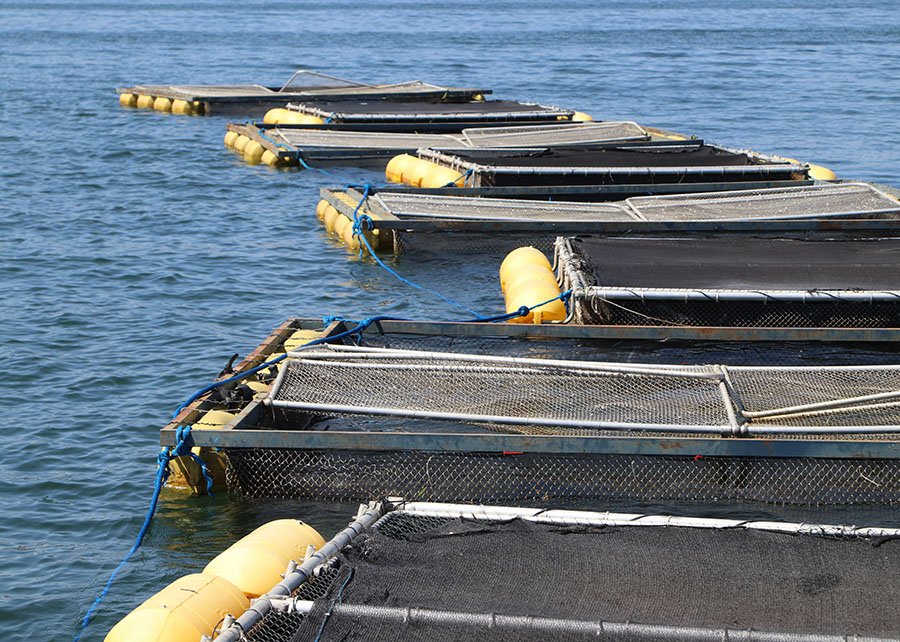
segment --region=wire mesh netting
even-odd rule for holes
[[[651,197],[637,197],[628,199],[624,202],[644,220],[655,221],[718,220],[759,219],[766,218],[779,219],[817,217],[832,217],[858,215],[864,217],[875,216],[878,212],[895,219],[900,213],[900,203],[875,187],[859,183],[848,183],[778,188],[762,190]]]
[[[550,521],[471,518],[406,512],[401,509],[388,513],[341,551],[333,561],[326,593],[299,607],[306,617],[274,610],[241,638],[253,641],[457,639],[511,640],[650,639],[731,639],[731,635],[753,640],[846,639],[894,635],[898,627],[896,611],[883,606],[900,597],[895,580],[898,563],[895,538],[843,537],[811,531],[782,532],[708,526],[588,526],[572,514],[568,524]]]
[[[673,501],[712,504],[742,501],[781,505],[814,506],[870,505],[891,506],[900,502],[900,463],[892,459],[861,459],[771,458],[689,456],[500,454],[414,451],[325,451],[282,449],[227,449],[229,489],[241,496],[259,498],[305,498],[335,501],[361,501],[396,495],[418,500],[545,506],[596,507],[607,501]]]
[[[556,125],[498,128],[476,128],[463,130],[463,137],[470,147],[491,148],[520,147],[554,145],[577,145],[602,142],[647,140],[649,136],[645,130],[634,122],[600,122],[566,125]]]
[[[384,210],[400,218],[411,218],[415,217],[483,220],[528,221],[591,221],[598,220],[621,221],[637,220],[628,210],[619,205],[607,203],[576,203],[457,197],[400,193],[380,192],[372,198]]]
[[[731,434],[776,432],[780,433],[891,432],[900,424],[900,366],[800,367],[674,366],[498,357],[472,354],[335,346],[295,353],[283,368],[266,402],[274,407],[319,412],[430,419],[446,419],[469,423],[539,426],[549,430],[567,428]]]

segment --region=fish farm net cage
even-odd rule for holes
[[[875,351],[858,359],[871,365],[762,367],[596,362],[596,347],[573,352],[566,342],[566,361],[545,358],[564,347],[534,342],[537,359],[501,356],[508,346],[487,355],[497,345],[469,337],[445,342],[442,353],[424,349],[430,341],[392,337],[388,347],[340,346],[297,353],[281,367],[269,397],[254,403],[229,432],[194,430],[198,445],[218,445],[225,456],[229,489],[242,496],[355,500],[400,496],[432,501],[492,502],[537,505],[595,506],[604,501],[674,501],[706,504],[739,501],[802,506],[874,505],[891,506],[900,502],[900,472],[896,426],[900,424],[900,367],[890,365],[897,355]],[[830,359],[845,362],[851,353],[838,350]],[[478,354],[457,351],[482,346]]]
[[[418,157],[467,174],[467,184],[476,187],[498,186],[575,185],[646,183],[692,183],[805,180],[808,176],[809,165],[751,151],[733,150],[707,144],[700,140],[679,142],[646,142],[626,143],[599,148],[542,148],[507,150],[447,150],[419,149]]]
[[[860,183],[842,183],[767,189],[628,198],[619,202],[564,202],[549,200],[465,197],[404,191],[378,190],[364,198],[359,188],[321,189],[321,198],[350,219],[357,212],[369,215],[382,240],[389,239],[379,249],[392,249],[396,252],[423,251],[491,254],[502,255],[528,244],[552,255],[556,237],[561,234],[612,233],[627,234],[649,229],[661,233],[713,231],[744,232],[755,230],[788,233],[816,230],[822,220],[831,219],[830,228],[858,234],[896,235],[900,230],[895,223],[900,217],[900,203],[889,194],[871,185]]]
[[[570,121],[575,111],[556,107],[508,100],[496,100],[450,103],[415,102],[349,101],[319,101],[287,104],[288,109],[336,123],[441,123],[490,121],[501,122],[530,121]]]
[[[895,262],[900,243],[897,238],[839,238],[761,234],[741,237],[718,235],[664,238],[635,235],[629,237],[597,236],[558,238],[555,250],[557,277],[562,287],[573,291],[569,322],[621,326],[681,326],[749,328],[900,328],[900,270]]]
[[[230,125],[229,128],[256,138],[273,152],[284,155],[323,160],[355,159],[361,154],[396,154],[402,152],[412,153],[422,147],[449,148],[501,148],[540,145],[550,147],[576,145],[608,144],[613,141],[635,141],[649,139],[649,134],[634,122],[604,122],[600,123],[574,123],[554,125],[533,125],[509,127],[467,128],[460,133],[420,133],[351,131],[310,128],[306,126],[278,126]]]
[[[362,507],[351,524],[217,635],[214,642],[274,642],[380,640],[742,640],[758,642],[876,640],[897,639],[900,621],[892,605],[900,596],[895,580],[900,567],[898,529],[727,519],[704,519],[625,513],[517,509],[500,506],[468,506],[396,501]]]

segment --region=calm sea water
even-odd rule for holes
[[[0,303],[4,424],[0,439],[0,626],[7,640],[67,639],[140,526],[152,483],[159,428],[182,398],[211,379],[233,352],[246,353],[288,316],[391,314],[415,318],[459,316],[436,301],[399,285],[373,264],[357,261],[325,237],[313,215],[317,188],[326,183],[380,179],[377,173],[344,167],[337,178],[247,166],[222,147],[224,121],[121,110],[112,89],[129,83],[278,83],[302,66],[363,80],[396,81],[415,78],[451,84],[492,86],[497,95],[572,106],[605,119],[628,119],[701,135],[708,140],[806,159],[831,167],[840,175],[900,185],[900,27],[896,2],[546,2],[226,2],[0,2]],[[204,562],[259,523],[283,515],[302,515],[328,536],[347,520],[351,508],[288,502],[259,505],[219,498],[190,500],[167,494],[146,544],[123,573],[85,639],[101,639],[114,622],[148,595]],[[495,263],[472,256],[394,260],[397,269],[487,313],[501,308]]]

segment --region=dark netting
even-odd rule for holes
[[[480,150],[455,150],[451,153],[462,161],[487,166],[543,168],[570,167],[592,168],[599,167],[629,168],[634,167],[688,167],[741,166],[756,164],[745,154],[732,152],[707,145],[657,146],[649,143],[645,145],[634,145],[619,147],[550,149],[514,151]]]
[[[455,256],[473,254],[488,262],[492,261],[499,265],[508,253],[524,245],[530,245],[548,254],[552,253],[556,236],[552,233],[542,235],[528,234],[501,234],[454,232],[410,232],[394,231],[394,250],[398,253],[411,253],[422,254],[433,252],[444,257],[451,253]]]
[[[722,631],[716,639],[729,639],[724,630],[773,632],[811,635],[892,636],[900,629],[900,617],[892,606],[900,597],[897,576],[900,566],[896,540],[843,539],[753,531],[665,527],[565,527],[517,521],[502,523],[427,518],[417,526],[415,516],[393,514],[342,551],[340,573],[290,639],[294,642],[317,640],[539,640],[598,639],[598,630],[579,631],[578,622],[624,623],[673,627],[697,627]],[[490,615],[553,618],[563,621],[548,631],[535,622],[491,619]],[[631,639],[628,634],[610,627],[601,639]],[[429,614],[407,612],[405,608],[428,609]],[[398,528],[389,526],[395,518],[405,521]]]
[[[528,506],[594,507],[608,501],[680,501],[710,504],[744,501],[807,506],[818,505],[894,505],[900,502],[900,461],[889,459],[849,459],[652,456],[630,455],[562,455],[396,451],[375,452],[272,449],[226,449],[228,487],[240,496],[264,498],[306,498],[327,501],[364,501],[390,496],[425,501],[506,504]]]
[[[256,642],[284,642],[290,639],[300,628],[305,615],[294,611],[286,611],[272,610],[260,622],[247,632],[246,639]],[[340,573],[335,566],[323,566],[318,569],[318,574],[302,584],[297,590],[292,593],[292,597],[303,600],[315,600],[325,596],[331,584]]]
[[[900,239],[892,238],[810,240],[798,238],[700,236],[672,238],[634,237],[622,238],[589,236],[571,239],[570,246],[577,256],[582,277],[592,285],[608,287],[639,288],[802,290],[830,289],[849,290],[900,290]]]
[[[554,120],[559,115],[572,113],[555,107],[549,107],[510,100],[495,100],[453,103],[415,102],[389,102],[383,101],[349,100],[347,101],[308,101],[298,104],[289,105],[289,107],[302,112],[320,114],[331,114],[340,120],[347,122],[367,120],[373,117],[398,115],[438,117],[444,119],[459,115],[462,120],[470,121],[480,116],[515,114],[529,115]]]
[[[891,328],[900,326],[900,302],[856,302],[822,300],[802,302],[781,302],[774,300],[755,302],[723,299],[705,301],[653,300],[629,298],[618,299],[612,296],[597,296],[589,294],[586,298],[576,298],[576,322],[586,324],[625,326],[761,327],[782,328]]]

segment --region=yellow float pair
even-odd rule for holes
[[[285,519],[266,523],[238,541],[215,558],[199,573],[180,578],[147,600],[119,622],[105,638],[105,642],[198,642],[202,636],[213,636],[226,615],[239,616],[250,606],[250,600],[267,593],[281,580],[290,562],[300,563],[310,553],[323,547],[326,542],[315,529],[298,520]]]
[[[436,188],[454,186],[461,187],[465,186],[466,173],[462,172],[407,154],[402,154],[391,158],[386,167],[385,174],[388,181],[394,183],[405,183],[412,186],[427,188]]]
[[[504,295],[507,313],[512,313],[524,307],[530,308],[546,301],[553,300],[531,311],[525,316],[513,318],[510,322],[539,324],[554,321],[563,321],[566,317],[566,310],[564,302],[558,298],[561,292],[550,262],[542,252],[533,247],[521,247],[509,253],[502,263],[500,269],[501,289]]]

